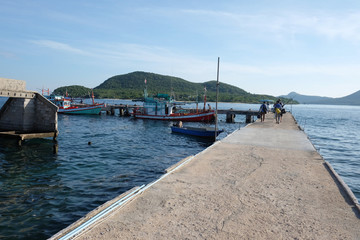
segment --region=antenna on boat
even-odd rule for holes
[[[147,81],[145,77],[144,84],[145,82],[144,95],[144,100],[148,97],[147,88]]]
[[[174,101],[175,99],[175,93],[173,87],[173,80],[171,77],[171,84],[170,89],[171,87],[170,98],[172,98]]]
[[[198,90],[196,90],[196,113],[198,113]]]
[[[218,57],[217,72],[217,76],[216,93],[216,102],[215,119],[215,142],[216,140],[218,128],[218,103],[219,87],[219,67],[220,57]]]
[[[205,111],[206,107],[206,91],[207,93],[206,84],[204,87],[204,104],[203,111]]]
[[[173,87],[171,87],[171,91],[170,98],[172,98],[173,100],[177,99],[175,97],[175,93],[173,89]]]

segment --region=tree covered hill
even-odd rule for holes
[[[204,94],[204,86],[207,90],[207,101],[216,101],[216,81],[210,81],[203,83],[193,83],[180,78],[152,73],[136,71],[136,72],[114,76],[108,79],[98,86],[93,89],[96,98],[107,98],[130,99],[138,99],[143,98],[143,90],[145,86],[145,78],[149,95],[153,95],[159,93],[175,94],[176,100],[181,101],[194,101],[198,98],[201,101]],[[259,100],[266,99],[276,100],[277,98],[273,96],[252,94],[247,92],[240,88],[224,83],[220,82],[219,89],[219,101],[224,102],[234,102],[255,103],[259,103]],[[70,96],[75,97],[82,97],[87,96],[91,89],[81,86],[69,86],[59,88],[54,91],[57,94],[65,94],[66,88]]]
[[[76,98],[78,97],[82,98],[86,98],[91,96],[91,89],[83,86],[77,85],[70,85],[72,86],[68,86],[60,87],[54,90],[54,93],[59,95],[63,95],[65,96],[67,91],[69,96]]]

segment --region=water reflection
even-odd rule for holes
[[[48,206],[55,192],[59,191],[61,179],[56,170],[59,165],[57,162],[57,155],[53,153],[53,141],[46,139],[35,139],[25,141],[21,147],[17,146],[16,141],[0,138],[0,150],[1,154],[0,163],[0,200],[1,218],[0,225],[1,233],[0,238],[4,237],[9,238],[32,237],[27,235],[23,235],[19,233],[19,229],[37,229],[40,225],[44,225],[44,218],[51,217],[53,213]],[[36,237],[43,237],[40,232]]]

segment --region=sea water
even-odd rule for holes
[[[148,183],[160,177],[166,168],[188,156],[197,154],[212,143],[187,136],[171,133],[170,127],[173,123],[169,122],[134,119],[127,117],[119,117],[118,112],[113,116],[104,114],[97,116],[80,116],[58,115],[59,138],[57,146],[58,152],[54,155],[54,144],[51,139],[35,139],[27,141],[20,147],[12,140],[0,139],[0,239],[46,239],[80,218],[101,204],[136,186]],[[360,194],[359,160],[360,152],[356,144],[359,142],[360,107],[299,105],[296,106],[286,106],[295,116],[318,150],[332,165],[359,198]],[[235,116],[236,123],[231,124],[225,123],[225,115],[219,115],[219,128],[226,130],[218,136],[222,139],[235,130],[245,126],[245,116]],[[219,109],[258,110],[260,104],[219,103]],[[133,104],[132,102],[121,100],[98,100],[98,102]],[[186,123],[192,126],[210,126],[202,123]],[[214,109],[215,104],[211,103]]]

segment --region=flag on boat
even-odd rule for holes
[[[144,83],[145,83],[146,85],[147,81],[145,77]]]

